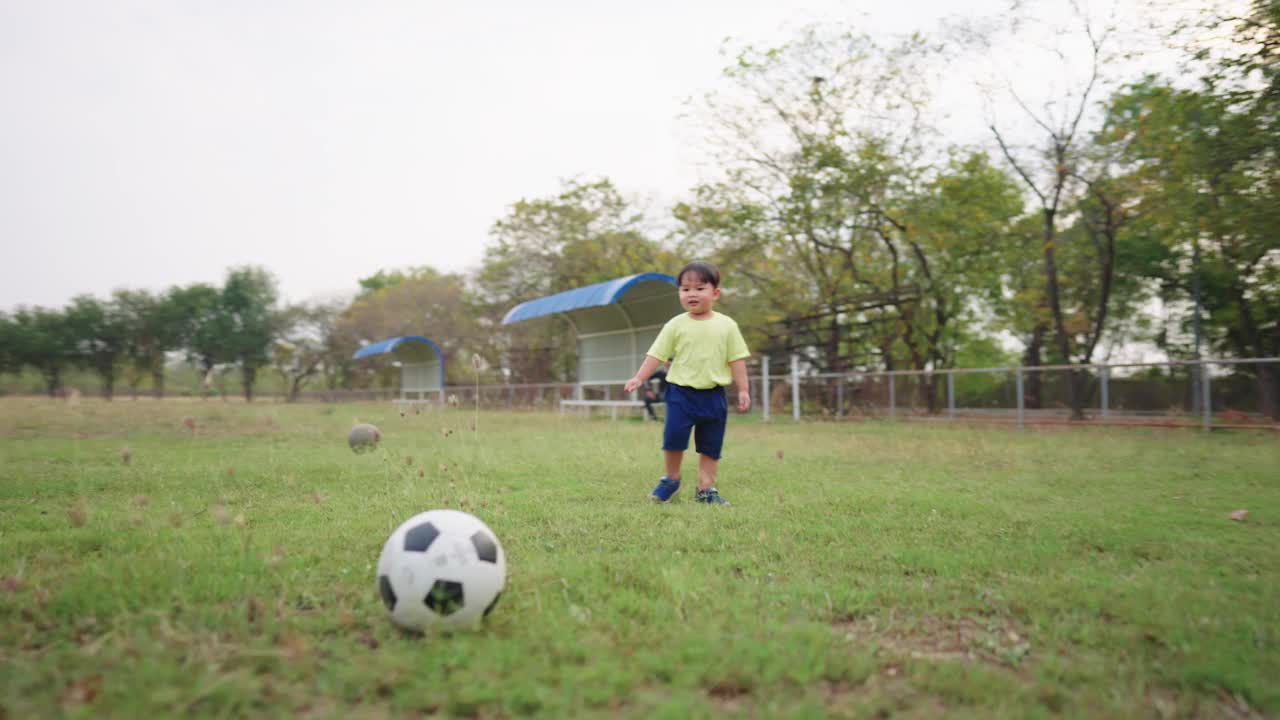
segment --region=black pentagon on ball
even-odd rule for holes
[[[470,538],[477,551],[478,559],[484,562],[492,563],[496,563],[497,559],[497,546],[493,539],[488,535],[482,531],[477,530]]]
[[[404,541],[404,550],[414,552],[425,552],[440,533],[436,527],[430,522],[426,522],[413,528],[406,533]]]
[[[383,601],[388,610],[394,610],[397,600],[396,596],[388,576],[384,575],[379,575],[379,590]]]
[[[447,580],[437,580],[424,600],[426,606],[440,615],[450,615],[463,607],[464,601],[463,587],[461,583]]]

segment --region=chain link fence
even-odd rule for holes
[[[1103,424],[1163,427],[1248,428],[1280,429],[1280,358],[963,369],[920,371],[821,373],[806,371],[800,357],[794,357],[786,368],[771,367],[767,357],[755,362],[749,374],[754,414],[768,420],[849,421],[877,419],[903,421],[983,423],[1016,425]],[[590,400],[612,402],[636,415],[643,411],[620,384],[535,383],[448,385],[440,395],[422,402],[426,406],[539,411],[559,411],[561,400]],[[396,388],[348,390],[305,389],[298,398],[303,402],[400,401]],[[282,393],[260,393],[259,401],[284,401]],[[1072,385],[1078,398],[1073,413]]]
[[[761,363],[762,374],[752,377],[753,393],[766,417],[786,416],[795,419],[880,419],[1050,425],[1080,421],[1145,426],[1276,427],[1280,412],[1280,358],[1026,367],[1009,367],[923,371],[832,373],[802,373],[800,358],[794,358],[787,373],[771,373],[767,359]]]

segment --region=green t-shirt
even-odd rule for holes
[[[665,362],[674,358],[666,382],[698,389],[708,389],[718,386],[728,386],[733,382],[729,362],[749,357],[750,353],[736,322],[725,315],[713,312],[711,317],[705,320],[696,320],[687,313],[677,316],[666,323],[646,354]]]

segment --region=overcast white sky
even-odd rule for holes
[[[929,27],[959,6],[943,0],[888,3],[850,0],[652,0],[641,4],[589,1],[446,3],[428,0],[352,2],[271,1],[0,0],[0,310],[23,304],[60,305],[81,291],[104,296],[117,287],[157,289],[199,281],[220,282],[228,266],[252,262],[275,272],[287,299],[300,300],[353,290],[357,279],[381,269],[426,264],[450,271],[477,267],[491,225],[516,199],[554,194],[564,177],[604,175],[629,194],[665,203],[682,195],[697,179],[698,149],[678,116],[684,99],[715,86],[724,60],[718,52],[726,35],[764,44],[780,42],[805,23],[822,20],[885,34]],[[966,2],[966,12],[989,14],[1005,6],[1003,0]]]

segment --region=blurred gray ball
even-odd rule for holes
[[[381,433],[374,425],[366,423],[361,423],[354,426],[349,434],[348,440],[350,448],[357,453],[363,453],[375,449],[381,438]]]

